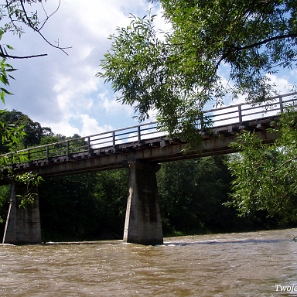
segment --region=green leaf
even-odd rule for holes
[[[6,47],[11,50],[15,49],[11,46],[7,44]]]

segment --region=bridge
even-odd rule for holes
[[[264,143],[271,143],[277,138],[274,134],[267,132],[267,128],[271,127],[273,123],[277,122],[284,109],[290,106],[296,106],[297,100],[297,92],[272,97],[269,101],[253,105],[245,103],[236,105],[203,111],[200,118],[211,120],[211,127],[206,129],[197,118],[197,137],[202,137],[201,148],[197,149],[190,149],[186,140],[170,136],[159,128],[157,122],[152,122],[102,133],[30,148],[4,155],[10,161],[10,165],[17,173],[32,172],[39,175],[43,178],[127,167],[129,171],[129,195],[127,205],[124,235],[124,242],[147,244],[163,244],[163,237],[157,190],[156,173],[160,167],[160,163],[177,160],[231,153],[235,151],[228,145],[236,139],[236,134],[244,129],[257,134]],[[11,183],[9,214],[6,224],[3,243],[21,244],[26,243],[41,243],[40,213],[37,196],[33,206],[29,206],[25,209],[19,208],[18,194],[24,193],[24,186],[12,180],[3,178],[2,183]],[[20,156],[27,161],[14,163]]]

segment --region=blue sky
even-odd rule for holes
[[[24,60],[14,60],[9,62],[18,70],[14,74],[15,80],[10,83],[10,91],[15,95],[7,97],[5,107],[9,110],[15,109],[26,114],[34,121],[38,121],[42,126],[51,128],[54,133],[70,136],[76,133],[82,136],[90,135],[137,124],[137,120],[133,118],[133,108],[129,106],[123,106],[115,101],[116,96],[111,89],[110,86],[95,76],[99,69],[100,61],[111,46],[108,36],[116,31],[116,27],[126,26],[130,21],[128,17],[130,13],[143,17],[152,5],[145,0],[90,0],[86,1],[76,0],[62,0],[60,9],[49,21],[45,27],[43,33],[53,43],[58,42],[62,46],[72,46],[68,51],[68,56],[56,49],[52,48],[33,32],[27,30],[20,40],[15,36],[5,36],[3,42],[10,44],[15,48],[13,55],[27,55],[47,53],[47,57]],[[289,89],[289,84],[296,81],[296,70],[283,72],[277,77],[272,78],[283,92]],[[54,11],[58,4],[58,0],[45,1],[45,7],[48,12]],[[160,16],[155,23],[157,27],[164,29],[165,25]],[[154,7],[153,13],[160,15],[158,8]]]

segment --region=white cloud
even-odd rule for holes
[[[86,136],[94,134],[97,134],[108,131],[113,130],[113,127],[109,125],[104,125],[103,127],[99,126],[99,125],[96,119],[90,117],[90,116],[86,114],[83,114],[79,115],[79,117],[82,122],[82,127],[79,134],[82,136]]]
[[[270,79],[271,83],[275,85],[276,87],[277,92],[282,93],[287,93],[291,91],[292,87],[292,83],[289,82],[287,77],[280,77],[275,75],[271,75],[269,74],[266,76]]]
[[[103,108],[104,112],[109,115],[113,115],[122,114],[128,115],[132,117],[134,112],[132,106],[128,105],[123,105],[119,102],[116,100],[117,96],[116,94],[112,95],[108,91],[107,89],[98,94],[98,100],[96,100],[96,107],[99,108],[99,107]]]
[[[55,134],[59,134],[67,136],[72,136],[75,134],[76,134],[80,135],[80,131],[77,127],[73,127],[68,121],[67,119],[64,119],[56,123],[51,121],[46,121],[48,120],[43,121],[42,124],[45,127],[50,127],[53,133],[54,132]]]

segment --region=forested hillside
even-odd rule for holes
[[[197,159],[163,163],[157,175],[159,199],[163,222],[164,235],[185,234],[198,234],[212,232],[229,232],[271,228],[279,227],[277,218],[266,218],[266,211],[256,212],[244,217],[238,217],[236,210],[222,205],[227,201],[230,190],[231,175],[225,162],[230,156],[217,156]],[[40,208],[42,232],[44,241],[79,240],[88,240],[110,238],[122,238],[123,234],[126,206],[128,194],[128,169],[121,169],[87,174],[53,178],[46,179],[39,187]],[[27,135],[20,144],[20,148],[64,140],[67,138],[61,135],[55,135],[50,128],[45,128],[22,113],[15,110],[1,114],[1,120],[9,124],[22,125]],[[9,187],[0,187],[0,217],[4,220],[0,224],[0,233],[3,233],[5,219],[8,206],[9,192]],[[2,153],[8,150],[3,146]]]

